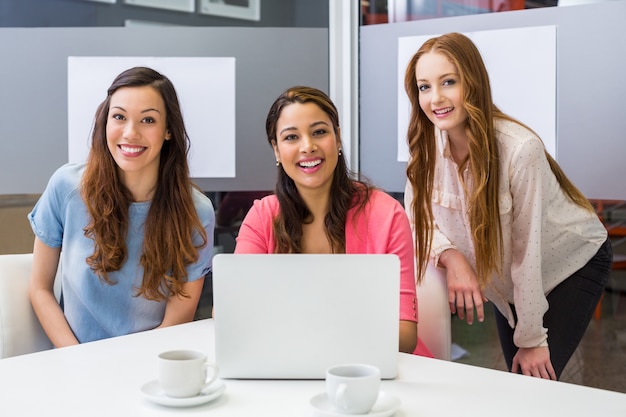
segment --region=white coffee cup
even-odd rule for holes
[[[204,389],[211,385],[219,377],[219,370],[216,365],[207,361],[207,357],[204,353],[190,350],[174,350],[164,352],[158,355],[158,381],[161,388],[167,396],[180,398],[197,396]]]
[[[326,392],[329,402],[337,412],[347,414],[364,414],[369,412],[375,404],[379,394],[381,376],[380,371],[377,367],[366,364],[345,364],[330,367],[326,373]]]

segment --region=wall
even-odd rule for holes
[[[0,194],[0,254],[19,253],[29,253],[33,251],[34,234],[31,229],[27,216],[36,202],[39,195],[4,196]]]
[[[265,117],[272,102],[285,88],[297,84],[305,84],[328,91],[328,30],[324,28],[291,28],[169,27],[163,28],[146,27],[142,28],[0,28],[0,54],[3,63],[0,67],[0,188],[0,194],[37,194],[42,192],[52,172],[67,161],[67,56],[234,56],[236,60],[236,178],[214,179],[196,179],[204,191],[272,190],[275,179],[275,160],[264,134]]]
[[[566,173],[588,198],[626,199],[626,167],[623,135],[626,130],[626,119],[623,115],[623,96],[626,91],[621,81],[626,63],[623,44],[626,37],[626,26],[622,23],[626,12],[626,1],[613,1],[605,3],[568,7],[555,7],[393,24],[365,26],[360,28],[360,120],[361,172],[381,187],[391,192],[402,192],[406,181],[405,163],[397,162],[397,109],[397,38],[404,36],[437,34],[454,31],[465,32],[521,27],[557,25],[557,159]],[[516,52],[511,50],[502,50],[502,59]],[[529,79],[511,82],[533,82]]]

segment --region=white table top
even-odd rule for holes
[[[225,380],[226,391],[220,398],[206,404],[188,408],[170,408],[154,404],[141,395],[140,386],[156,378],[156,355],[165,350],[182,348],[200,350],[214,358],[213,321],[208,319],[173,327],[0,360],[0,416],[43,416],[52,415],[75,416],[169,416],[187,414],[218,416],[290,416],[315,416],[315,411],[309,402],[312,397],[324,391],[324,381]],[[382,383],[382,390],[399,398],[403,404],[394,416],[549,416],[626,416],[626,394],[522,376],[499,371],[399,353],[399,377]]]

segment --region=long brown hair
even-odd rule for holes
[[[109,273],[120,269],[128,257],[126,242],[129,218],[129,208],[133,200],[129,191],[121,182],[118,167],[107,146],[106,129],[111,97],[119,88],[150,86],[162,96],[166,109],[166,125],[171,135],[170,140],[165,141],[161,150],[159,170],[156,188],[144,226],[143,252],[139,261],[144,269],[143,280],[137,294],[151,300],[165,300],[173,295],[188,296],[182,288],[187,279],[186,266],[197,261],[199,257],[198,249],[204,247],[208,241],[206,233],[194,206],[192,194],[194,186],[191,182],[187,160],[189,141],[176,92],[172,83],[167,77],[149,68],[143,67],[134,67],[119,74],[108,89],[106,98],[99,106],[96,112],[91,148],[82,182],[82,197],[87,207],[91,221],[84,229],[85,235],[94,241],[94,253],[86,259],[87,264],[105,282],[113,286]],[[199,246],[194,245],[193,238],[199,234],[203,243]]]
[[[364,181],[355,179],[353,173],[349,171],[344,155],[340,154],[334,171],[330,193],[330,204],[329,211],[324,220],[326,233],[333,253],[345,253],[345,231],[347,214],[350,209],[356,206],[361,210],[369,199],[370,186]],[[276,242],[275,253],[300,253],[302,249],[302,225],[312,222],[312,215],[299,193],[293,180],[288,176],[281,165],[277,169],[278,173],[275,191],[280,207],[280,213],[273,221],[273,229]],[[296,86],[286,90],[275,101],[270,108],[266,121],[266,130],[268,142],[272,145],[277,142],[276,129],[277,122],[283,109],[289,105],[296,103],[314,103],[329,116],[336,136],[340,141],[339,116],[335,106],[326,94],[315,88],[303,86]]]
[[[501,274],[501,264],[503,257],[503,247],[498,198],[499,184],[499,157],[495,131],[495,120],[500,119],[512,121],[528,128],[523,124],[500,111],[493,102],[488,74],[480,53],[473,42],[467,37],[459,33],[450,33],[427,40],[412,57],[406,69],[404,85],[412,106],[411,115],[407,136],[411,158],[406,171],[413,190],[412,210],[415,226],[417,269],[418,277],[422,276],[426,268],[432,241],[433,214],[431,205],[436,154],[434,126],[419,106],[419,92],[416,80],[416,67],[419,60],[425,53],[436,52],[445,56],[457,69],[463,91],[464,108],[468,116],[465,130],[468,137],[469,154],[467,160],[458,165],[461,172],[468,163],[471,185],[468,195],[469,218],[476,258],[476,272],[480,283],[484,286],[493,273]],[[553,158],[545,151],[546,158],[562,189],[571,200],[580,206],[593,211],[591,204],[566,176]]]

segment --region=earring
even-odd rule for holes
[[[339,148],[338,153],[339,156],[343,155],[342,154],[342,148]]]
[[[276,165],[277,167],[280,166],[280,161],[278,160],[276,160]]]

